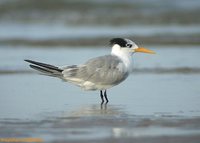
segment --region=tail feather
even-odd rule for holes
[[[30,60],[23,60],[25,61],[39,66],[44,67],[48,69],[56,70],[60,72],[64,71],[63,70],[58,68],[58,67],[48,64],[34,61]]]
[[[29,66],[34,69],[39,71],[46,75],[53,76],[58,76],[62,75],[62,71],[64,71],[58,67],[48,64],[43,63],[30,60],[23,60],[29,63],[31,63]]]
[[[30,64],[29,66],[34,69],[45,73],[49,73],[52,74],[53,72],[41,67],[33,65]]]

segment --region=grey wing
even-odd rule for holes
[[[107,56],[103,56],[92,59],[88,61],[84,64],[79,66],[74,66],[67,68],[63,71],[63,75],[66,80],[71,80],[71,79],[77,82],[83,82],[88,81],[96,84],[107,85],[115,85],[119,83],[125,79],[128,75],[128,71],[124,70],[126,69],[124,64],[123,63],[118,57],[110,55],[105,55]]]

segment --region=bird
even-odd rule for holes
[[[114,38],[110,40],[111,53],[110,54],[97,57],[90,59],[84,63],[79,65],[57,66],[52,65],[27,59],[23,60],[29,63],[31,68],[38,71],[42,74],[45,75],[59,78],[64,81],[71,83],[85,90],[100,90],[101,104],[103,104],[105,99],[106,105],[109,101],[107,95],[107,90],[121,83],[128,77],[132,70],[132,55],[135,53],[140,52],[144,53],[155,54],[155,52],[151,50],[142,47],[138,47],[134,42],[129,39],[125,38]]]

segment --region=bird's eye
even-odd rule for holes
[[[132,46],[132,44],[127,43],[126,46],[127,47],[131,48]]]

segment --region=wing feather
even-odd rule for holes
[[[83,65],[78,66],[74,67],[71,67],[64,69],[63,73],[64,77],[66,80],[75,79],[79,79],[80,82],[83,82],[88,81],[96,84],[109,85],[115,85],[119,83],[124,80],[128,76],[128,72],[125,67],[125,66],[121,60],[116,56],[108,55],[104,56],[98,57],[97,58],[91,59],[88,61]]]

